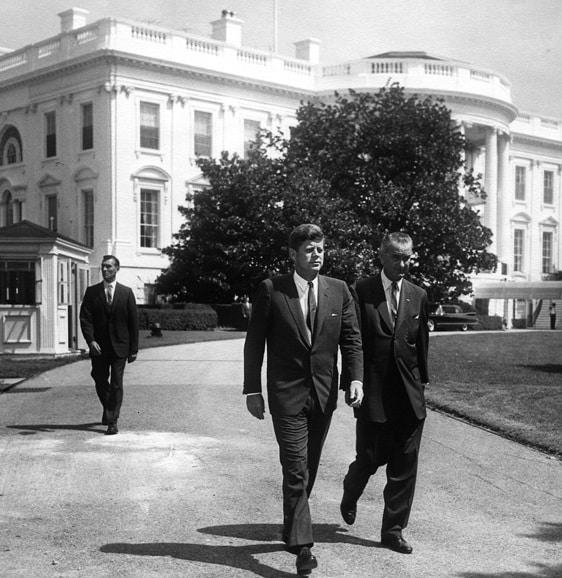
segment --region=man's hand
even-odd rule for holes
[[[262,394],[256,394],[252,395],[246,395],[246,405],[249,412],[256,418],[262,420],[264,419],[265,408],[264,399]]]
[[[133,363],[137,358],[137,354],[130,354],[128,357],[128,363]]]
[[[348,405],[353,408],[357,408],[361,405],[363,398],[363,389],[362,382],[356,380],[351,382],[349,389],[345,393],[345,400]]]
[[[89,345],[90,353],[93,356],[100,356],[102,353],[101,348],[97,342],[96,341],[92,341]]]

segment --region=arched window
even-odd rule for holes
[[[0,166],[19,163],[23,162],[22,143],[20,133],[15,127],[10,125],[4,130],[0,139]]]

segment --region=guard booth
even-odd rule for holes
[[[80,243],[29,221],[24,221],[0,228],[0,355],[63,356],[86,348],[79,326],[79,309],[82,297],[89,282],[89,259],[91,249]]]

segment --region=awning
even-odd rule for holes
[[[562,300],[562,281],[544,281],[542,282],[485,282],[475,283],[473,289],[475,298],[480,299],[519,299],[523,300],[527,299]]]

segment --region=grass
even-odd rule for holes
[[[430,362],[431,382],[426,391],[429,406],[439,409],[495,431],[506,437],[562,457],[562,331],[540,331],[514,332],[443,335],[434,336],[430,342]]]
[[[432,335],[430,342],[430,360],[431,382],[426,391],[429,406],[487,428],[506,437],[542,450],[562,458],[562,331],[511,331]],[[192,331],[164,331],[161,338],[151,337],[149,331],[141,331],[139,349],[178,344],[239,338],[245,337],[243,332],[224,330],[202,332]],[[0,367],[0,378],[19,377],[28,378],[55,367],[74,362],[76,358],[17,360],[2,360]]]

